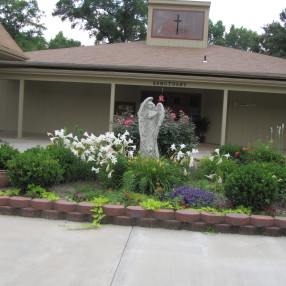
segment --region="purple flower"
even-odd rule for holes
[[[196,207],[201,208],[199,207],[213,206],[214,202],[215,202],[216,196],[213,194],[207,191],[192,187],[184,185],[183,186],[175,188],[174,191],[169,194],[171,198],[179,198],[181,197],[183,203],[187,204],[191,207]]]

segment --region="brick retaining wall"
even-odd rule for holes
[[[253,215],[249,216],[244,214],[229,213],[225,215],[218,215],[205,212],[200,213],[193,210],[179,210],[175,211],[168,209],[163,209],[156,211],[150,211],[142,207],[134,206],[125,207],[121,205],[113,205],[105,204],[103,209],[106,216],[101,222],[102,224],[133,225],[144,227],[158,227],[177,230],[206,231],[209,227],[213,228],[215,232],[226,233],[234,233],[251,235],[255,234],[271,236],[286,236],[286,217],[274,217],[259,215]],[[14,215],[28,217],[34,217],[58,220],[64,220],[80,222],[91,222],[93,219],[92,214],[95,214],[91,211],[93,204],[84,202],[78,203],[61,200],[55,202],[44,199],[34,199],[23,197],[18,197],[0,196],[0,215]]]

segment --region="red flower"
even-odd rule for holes
[[[249,148],[243,148],[243,151],[249,151],[251,149]]]
[[[235,152],[235,156],[238,157],[240,154],[240,152]]]

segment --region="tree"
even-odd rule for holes
[[[274,56],[286,58],[286,9],[284,9],[280,14],[280,19],[283,25],[282,26],[280,22],[273,22],[263,27],[264,31],[264,33],[261,37],[261,49],[263,53]]]
[[[55,38],[50,40],[48,44],[48,49],[69,48],[67,47],[77,47],[81,46],[81,42],[79,41],[78,41],[64,37],[63,33],[61,30],[55,37]]]
[[[218,23],[214,23],[210,20],[209,19],[208,35],[208,39],[210,44],[225,46],[225,26],[224,26],[222,21],[220,20],[216,22]]]
[[[43,12],[39,10],[39,8],[36,0],[0,0],[0,21],[4,27],[11,36],[18,44],[24,51],[45,48],[46,44],[45,40],[42,33],[45,28],[43,24],[40,23],[40,19],[43,14]]]
[[[259,44],[259,35],[255,32],[251,30],[247,29],[243,27],[239,28],[237,28],[233,25],[231,25],[229,32],[225,34],[225,46],[229,47],[243,50],[247,51],[258,52],[260,51]]]
[[[147,10],[147,0],[59,0],[56,4],[56,8],[54,11],[53,16],[60,16],[62,21],[69,20],[72,24],[72,28],[78,25],[80,25],[82,29],[89,31],[91,36],[96,36],[96,42],[106,42],[110,43],[119,42],[124,42],[127,40],[142,40],[146,38]]]

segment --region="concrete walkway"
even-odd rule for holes
[[[286,237],[281,238],[224,234],[216,234],[133,227],[127,227],[112,225],[105,225],[97,229],[71,230],[58,226],[66,222],[41,219],[7,216],[0,216],[0,286],[48,286],[52,285],[69,286],[178,286],[186,285],[203,286],[219,286],[223,285],[240,286],[271,286],[284,285],[286,280]],[[78,223],[68,222],[69,225],[81,225]]]

